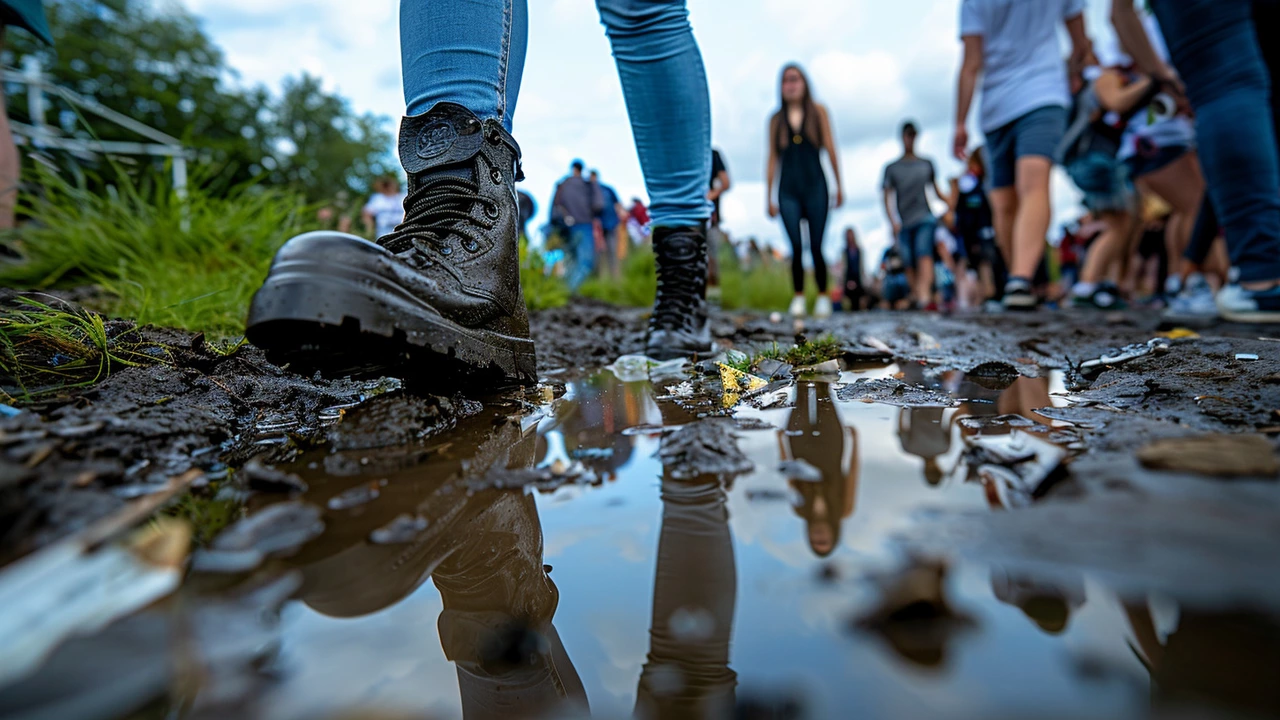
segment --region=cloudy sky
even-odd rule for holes
[[[707,66],[713,110],[713,141],[725,155],[735,186],[722,205],[726,228],[735,236],[781,241],[781,225],[767,217],[764,181],[766,120],[777,105],[778,70],[787,62],[798,61],[809,71],[817,98],[831,109],[845,184],[846,205],[832,217],[825,244],[828,256],[839,255],[841,228],[854,225],[869,246],[882,249],[889,239],[879,195],[881,168],[900,153],[896,132],[903,118],[914,118],[922,128],[922,153],[933,158],[942,177],[958,174],[960,168],[948,151],[960,46],[957,38],[958,0],[689,0],[691,19]],[[625,198],[645,194],[616,71],[592,0],[530,0],[530,39],[524,81],[513,124],[525,156],[526,188],[537,198],[543,218],[551,189],[574,157],[581,157]],[[278,87],[281,78],[304,70],[323,78],[327,86],[351,99],[357,109],[384,114],[398,120],[405,110],[400,80],[397,0],[177,0],[195,12],[245,80]],[[1064,177],[1055,178],[1056,216],[1063,221],[1078,214],[1075,197]],[[1094,36],[1109,35],[1105,20],[1108,0],[1090,0],[1088,18]]]

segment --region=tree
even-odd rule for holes
[[[317,78],[286,79],[283,95],[275,97],[263,86],[244,87],[220,50],[190,13],[175,4],[160,4],[145,0],[55,0],[45,4],[56,49],[45,48],[26,36],[13,35],[7,64],[18,64],[25,54],[36,54],[53,81],[173,136],[198,151],[198,160],[223,168],[222,179],[230,184],[260,178],[267,183],[294,186],[312,199],[329,198],[340,189],[363,194],[372,178],[393,166],[388,118],[355,114],[345,99],[324,92]],[[59,100],[51,104],[58,116],[45,119],[58,124],[68,135],[113,140],[137,140],[133,134],[97,117],[82,115]],[[10,114],[17,120],[27,121],[25,103],[10,102]]]

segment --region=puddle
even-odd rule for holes
[[[301,587],[281,611],[277,637],[264,664],[272,679],[253,692],[250,717],[297,718],[381,716],[442,717],[613,717],[747,717],[1143,717],[1180,683],[1200,687],[1188,666],[1177,666],[1161,689],[1150,678],[1179,621],[1177,606],[1157,598],[1139,606],[1086,579],[1037,583],[997,567],[963,564],[923,575],[916,587],[885,590],[906,561],[892,538],[927,520],[929,508],[1006,512],[1012,492],[970,462],[972,439],[1022,433],[1068,451],[1076,438],[1067,426],[1034,414],[1034,408],[1065,404],[1063,378],[1020,379],[1002,391],[954,373],[935,376],[918,364],[842,373],[838,382],[797,382],[782,407],[740,407],[726,423],[751,470],[730,453],[685,436],[699,467],[726,467],[719,477],[663,467],[659,452],[703,411],[677,405],[666,385],[621,381],[610,371],[567,382],[564,395],[531,413],[489,409],[442,436],[393,448],[312,451],[280,471],[294,474],[309,487],[300,499],[323,512],[325,532],[269,569],[298,571]],[[863,378],[925,385],[956,400],[956,407],[907,408],[838,398],[838,388]],[[927,632],[895,632],[896,623],[937,605],[945,597],[945,622],[929,622]],[[908,595],[903,614],[883,606],[896,592]],[[1208,642],[1202,663],[1225,656]],[[183,716],[176,700],[168,717]],[[1216,688],[1231,698],[1230,681]]]

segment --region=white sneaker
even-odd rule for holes
[[[788,311],[790,315],[797,317],[803,317],[806,313],[806,301],[804,295],[794,296]]]
[[[833,310],[833,305],[829,296],[825,294],[820,294],[816,300],[814,311],[815,318],[823,319],[831,317]]]
[[[1192,274],[1188,278],[1180,294],[1172,299],[1169,306],[1164,312],[1163,317],[1166,321],[1189,325],[1209,323],[1219,318],[1219,311],[1212,289],[1204,278],[1198,274]]]

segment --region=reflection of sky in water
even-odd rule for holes
[[[987,506],[981,486],[947,474],[936,488],[925,482],[922,459],[902,452],[898,408],[854,402],[837,404],[840,423],[857,431],[859,468],[853,515],[843,521],[838,548],[824,561],[809,549],[804,519],[784,500],[748,500],[748,490],[786,490],[786,482],[776,471],[780,458],[778,430],[739,431],[741,448],[758,468],[736,480],[727,498],[738,580],[730,666],[738,675],[738,695],[798,691],[812,717],[1021,717],[1042,714],[1099,717],[1133,716],[1145,706],[1146,685],[1082,679],[1074,666],[1083,659],[1125,669],[1134,679],[1146,677],[1125,644],[1129,631],[1120,606],[1105,589],[1087,584],[1085,604],[1074,609],[1066,631],[1056,636],[1043,633],[1019,608],[996,600],[989,569],[964,565],[950,574],[948,589],[955,606],[978,621],[978,629],[953,637],[942,667],[923,670],[897,655],[877,637],[850,632],[850,619],[873,606],[878,596],[863,576],[894,564],[890,535],[910,528],[915,512],[927,507],[980,508]],[[656,436],[626,437],[631,452],[613,480],[598,488],[563,490],[537,499],[545,540],[544,558],[561,595],[555,623],[598,717],[626,717],[633,709],[639,675],[648,652],[655,555],[662,518]],[[442,602],[429,581],[404,601],[373,615],[355,619],[329,619],[297,603],[286,608],[281,666],[288,669],[276,695],[278,715],[300,717],[352,706],[380,706],[455,717],[460,711],[455,671],[443,655],[435,626]],[[547,440],[540,462],[567,458],[566,427],[544,421]],[[962,444],[957,428],[937,428],[950,442],[938,465],[946,471],[956,463]],[[791,408],[744,412],[786,429]],[[629,414],[641,422],[657,422],[656,408],[646,396]],[[818,581],[819,569],[829,561],[843,578],[835,584]],[[831,437],[840,453],[843,438]]]

